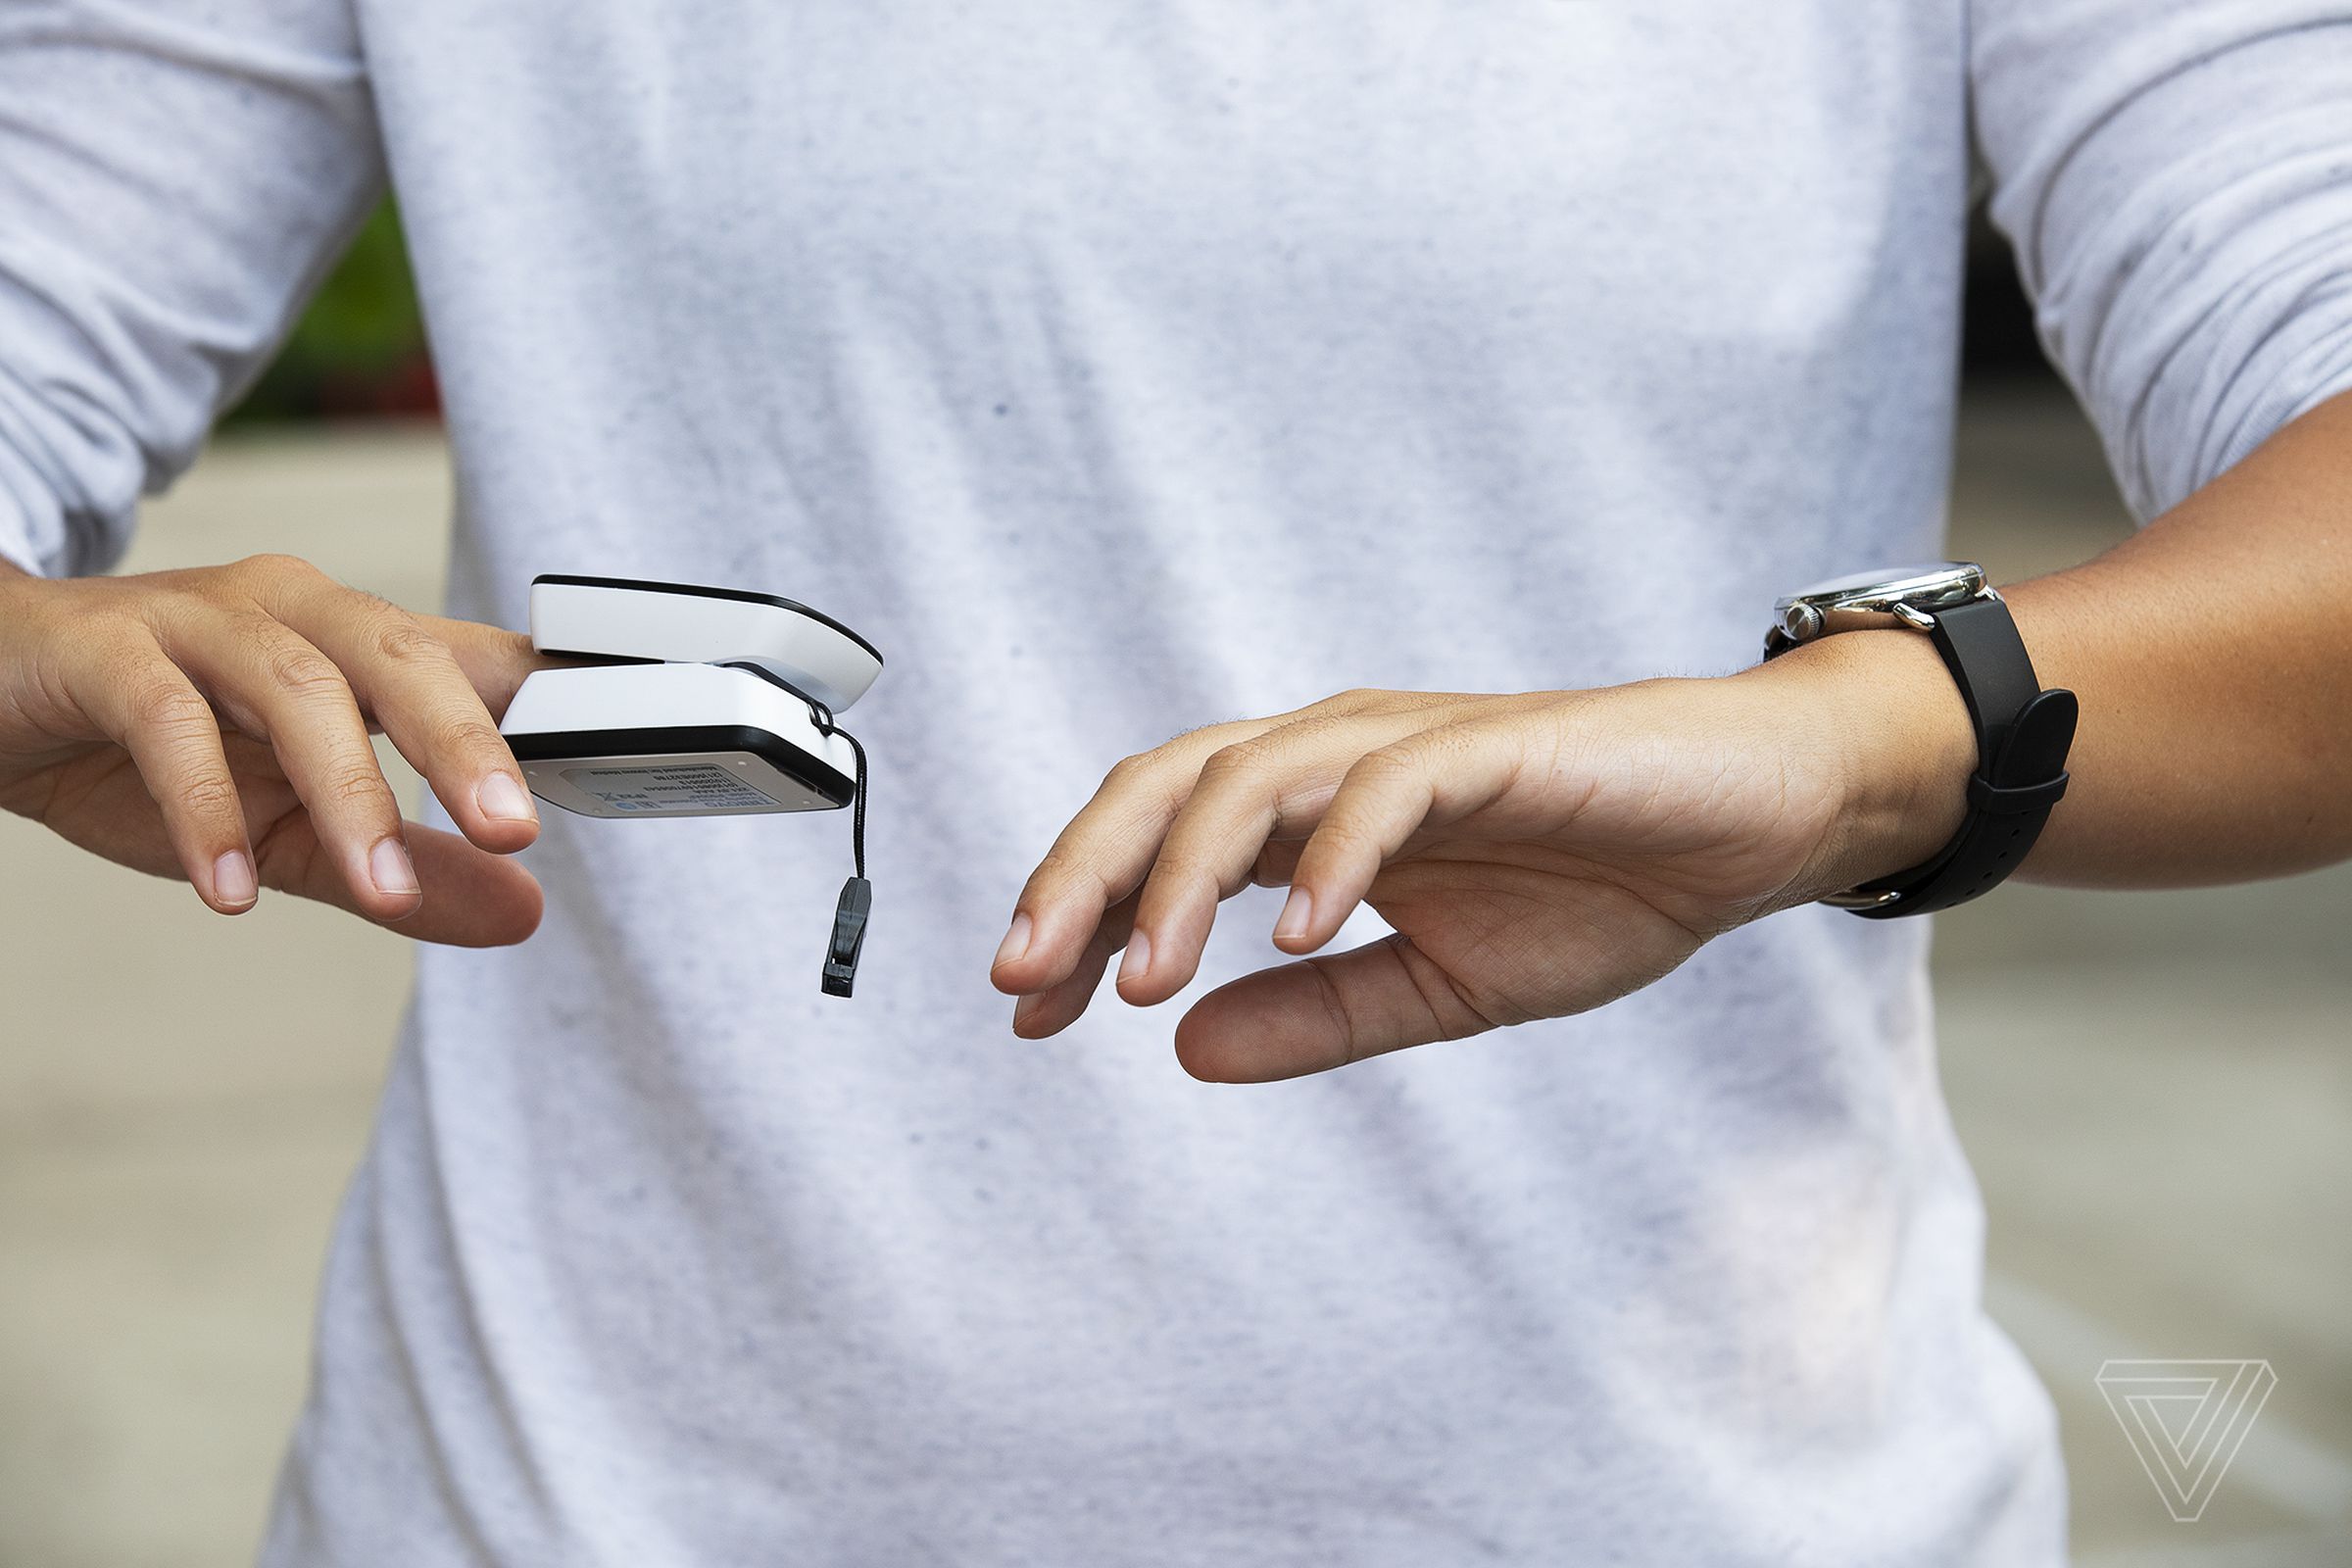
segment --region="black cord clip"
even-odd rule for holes
[[[846,998],[852,996],[858,963],[871,905],[871,883],[861,876],[853,876],[845,883],[837,908],[829,951],[823,969],[822,988],[824,994]]]

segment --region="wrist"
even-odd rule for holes
[[[1956,682],[1930,638],[1907,629],[1850,631],[1817,640],[1736,676],[1773,693],[1795,744],[1816,764],[1825,764],[1838,805],[1823,842],[1794,888],[1804,903],[1909,869],[1932,858],[1952,840],[1966,816],[1968,780],[1979,764],[1977,741]]]

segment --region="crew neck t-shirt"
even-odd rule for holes
[[[315,1376],[264,1547],[268,1564],[2044,1564],[2063,1557],[2063,1481],[2048,1401],[1981,1305],[1982,1208],[1937,1091],[1923,923],[1796,908],[1720,938],[1660,983],[1609,1007],[1261,1088],[1193,1083],[1168,1050],[1175,1014],[1102,1000],[1062,1037],[1019,1042],[986,974],[1022,877],[1111,763],[1198,723],[1284,710],[1350,687],[1511,692],[1731,670],[1752,662],[1771,600],[1818,577],[1940,555],[1973,137],[2051,343],[2143,514],[2166,507],[2352,375],[2347,23],[2314,0],[1950,0],[1905,5],[1043,0],[1027,7],[407,0],[15,5],[0,45],[0,552],[50,573],[102,568],[148,489],[181,469],[387,181],[400,198],[456,453],[453,612],[520,627],[535,573],[648,577],[781,593],[856,625],[889,661],[847,723],[871,754],[873,915],[855,1000],[821,996],[817,970],[849,846],[841,815],[547,823],[527,860],[551,898],[542,931],[514,950],[420,952],[416,998],[324,1270]],[[1272,962],[1268,894],[1228,906],[1204,976]]]

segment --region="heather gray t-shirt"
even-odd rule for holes
[[[875,917],[855,1001],[820,997],[815,972],[848,850],[840,816],[602,823],[553,814],[528,860],[552,895],[540,935],[508,952],[432,951],[325,1272],[316,1375],[264,1555],[287,1564],[848,1564],[2052,1563],[2063,1555],[2063,1488],[2049,1405],[1980,1306],[1981,1207],[1936,1089],[1921,924],[1795,909],[1718,941],[1665,982],[1601,1011],[1255,1089],[1196,1085],[1170,1057],[1173,1009],[1099,1008],[1054,1042],[1016,1042],[985,974],[1022,875],[1111,761],[1199,722],[1283,710],[1350,686],[1509,691],[1741,666],[1773,595],[1820,575],[1939,553],[1972,124],[2055,351],[2100,423],[2136,507],[2167,506],[2352,373],[2351,24],[2319,0],[1937,0],[1886,6],[1607,0],[1045,0],[1025,7],[409,0],[28,1],[0,10],[0,552],[52,572],[101,568],[148,489],[177,472],[388,177],[403,201],[458,458],[454,612],[521,625],[531,574],[562,570],[743,585],[803,598],[858,626],[890,660],[854,722],[872,754]],[[1269,902],[1234,906],[1205,973],[1268,962]]]

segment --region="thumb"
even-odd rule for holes
[[[457,946],[487,947],[520,943],[533,933],[542,915],[545,900],[536,879],[514,859],[475,848],[458,835],[412,822],[404,825],[407,844],[423,895],[414,912],[396,921],[379,920],[362,906],[331,856],[320,853],[306,813],[290,816],[257,847],[262,881],[268,887],[349,910],[411,939]]]
[[[1269,1082],[1324,1071],[1396,1050],[1483,1032],[1496,1025],[1472,1007],[1442,969],[1400,933],[1342,954],[1311,958],[1254,973],[1211,991],[1188,1011],[1176,1030],[1175,1053],[1188,1074],[1204,1081],[1230,1083]]]

